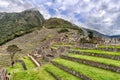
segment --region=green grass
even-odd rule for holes
[[[40,70],[38,67],[37,69],[34,63],[33,63],[29,57],[25,56],[21,59],[24,60],[25,63],[27,68],[28,68],[28,70],[24,70],[21,64],[19,63],[15,64],[13,68],[12,67],[8,67],[7,69],[9,73],[10,72],[12,75],[12,79],[10,80],[55,80],[52,76],[45,71],[43,67],[40,67]]]
[[[18,63],[13,66],[14,67],[11,66],[7,68],[8,72],[12,73],[21,72],[19,71],[24,71],[23,67],[22,67],[21,63]]]
[[[101,45],[97,47],[101,48],[115,48],[120,49],[120,45]]]
[[[32,69],[32,70],[25,71],[14,73],[12,79],[10,80],[55,80],[55,78],[50,75],[50,74],[46,72],[44,68],[37,69],[36,67],[36,69]]]
[[[74,48],[73,51],[74,51],[87,52],[93,53],[104,54],[115,55],[119,55],[120,57],[120,52],[113,52],[100,50],[85,50],[77,48]]]
[[[75,44],[73,43],[56,43],[54,44],[53,44],[51,48],[54,49],[58,49],[60,47],[71,47]]]
[[[62,46],[69,46],[67,47],[71,46],[70,47],[74,45],[74,43],[56,43],[52,45],[57,47]]]
[[[26,56],[21,59],[24,61],[25,61],[25,63],[28,69],[31,69],[36,67],[36,65],[34,63],[29,57]]]
[[[24,71],[23,67],[22,67],[21,63],[17,63],[17,65],[16,63],[12,69],[12,66],[11,66],[7,68],[10,73],[12,73]],[[30,58],[26,56],[21,59],[21,61],[22,59],[25,63],[28,70],[35,68],[36,66],[30,59]]]
[[[50,48],[57,50],[58,48],[59,47],[53,46]]]
[[[80,78],[76,77],[69,73],[64,71],[64,70],[61,69],[51,64],[51,65],[46,66],[46,70],[47,70],[54,73],[55,74],[63,80],[82,80]]]
[[[61,44],[57,44],[52,46],[53,47],[57,47],[55,48],[64,47],[72,47],[74,45],[67,44],[63,44],[59,45]]]
[[[72,57],[83,59],[88,60],[90,60],[102,63],[110,65],[119,66],[120,66],[120,61],[116,60],[109,59],[98,57],[88,56],[84,55],[74,54],[70,53],[69,56]]]
[[[90,77],[91,78],[95,80],[120,80],[120,74],[116,73],[106,70],[104,70],[102,69],[89,66],[75,62],[74,62],[67,60],[62,59],[58,58],[60,59],[55,59],[54,61],[60,64],[72,69],[73,70],[77,72],[81,72],[85,75]]]

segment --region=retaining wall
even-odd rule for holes
[[[93,53],[87,52],[73,51],[69,51],[76,54],[86,55],[91,56],[95,56],[100,57],[107,58],[115,60],[120,60],[120,56],[119,55],[115,55],[103,54],[99,53],[101,54],[97,53]]]
[[[67,67],[57,63],[52,61],[52,65],[53,64],[58,67],[62,69],[67,72],[71,73],[71,74],[84,80],[92,80],[92,79],[81,73],[75,71],[69,68],[67,68]]]
[[[81,59],[76,58],[62,55],[61,58],[73,61],[80,63],[89,65],[94,67],[101,68],[106,70],[110,70],[115,72],[120,73],[120,67],[106,64],[102,63],[89,60]]]

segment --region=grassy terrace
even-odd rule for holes
[[[116,46],[112,45],[101,45],[97,47],[102,48],[116,48],[120,49],[120,45],[114,45]]]
[[[58,49],[60,47],[71,47],[75,44],[73,43],[56,43],[54,44],[53,44],[51,48],[54,49]]]
[[[31,60],[29,57],[26,56],[21,59],[24,61],[25,61],[25,63],[28,69],[31,69],[36,67],[36,66]]]
[[[52,45],[57,47],[64,46],[69,47],[74,46],[69,44],[62,45],[56,44],[58,45]]]
[[[74,51],[87,52],[93,53],[104,54],[115,55],[119,55],[120,57],[120,52],[112,52],[108,51],[96,50],[87,50],[76,48],[74,48],[73,51]]]
[[[68,47],[66,46],[70,47],[74,45],[74,43],[56,43],[52,45],[57,47],[61,46],[65,46]]]
[[[19,63],[15,64],[13,68],[11,67],[6,68],[8,69],[8,73],[9,71],[12,75],[12,79],[10,80],[55,80],[50,74],[46,72],[44,68],[42,66],[40,69],[36,68],[35,64],[33,63],[29,57],[26,56],[21,59],[21,61],[22,59],[25,63],[28,70],[24,71],[26,70],[23,70],[23,68],[21,64],[22,63]]]
[[[80,72],[89,77],[95,80],[119,80],[120,78],[120,74],[116,73],[106,70],[104,70],[102,69],[89,66],[75,62],[70,61],[68,60],[62,59],[58,58],[60,59],[55,59],[54,61],[60,64],[72,69],[73,70],[77,72]]]
[[[57,50],[58,48],[59,47],[53,46],[50,48]]]
[[[21,59],[21,61],[22,59],[25,63],[28,70],[29,70],[36,67],[34,63],[31,61],[29,57],[26,56]],[[13,68],[11,67],[9,67],[7,68],[9,72],[14,73],[12,72],[16,73],[14,72],[24,71],[23,67],[22,67],[21,63],[16,63],[18,64],[15,64]]]
[[[40,69],[35,68],[35,69],[25,71],[14,73],[12,79],[10,80],[55,80],[55,78],[50,75],[50,74],[46,72],[44,68],[40,68]]]
[[[79,78],[74,76],[71,74],[70,74],[67,72],[51,64],[51,65],[46,66],[46,70],[47,70],[54,73],[56,75],[63,80],[83,80]]]
[[[97,57],[89,56],[84,55],[74,54],[70,53],[69,56],[72,57],[83,59],[88,60],[94,61],[106,64],[110,65],[119,66],[120,66],[120,61],[116,60],[109,59]]]

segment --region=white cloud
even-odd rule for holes
[[[9,4],[7,1],[0,0],[0,7],[7,7]]]
[[[105,15],[106,11],[104,10],[100,10],[99,16],[101,17]]]
[[[52,4],[52,2],[46,2],[46,5],[51,6]]]
[[[44,6],[42,5],[38,5],[40,6],[36,7],[40,12],[40,13],[44,15],[44,18],[48,19],[48,18],[52,17],[51,16]]]
[[[90,0],[83,0],[86,2],[90,2]]]
[[[0,0],[0,11],[15,12],[22,11],[26,9],[28,9],[34,7],[38,9],[44,16],[47,19],[51,17],[58,17],[63,18],[72,22],[78,25],[84,25],[89,28],[94,29],[101,32],[105,34],[113,35],[114,34],[120,34],[120,18],[120,0],[4,0]],[[53,15],[50,14],[53,13]]]

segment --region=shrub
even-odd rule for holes
[[[59,29],[58,33],[62,33],[69,32],[69,30],[65,28],[60,30]]]

